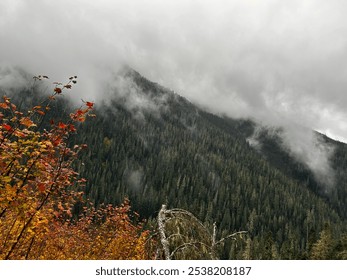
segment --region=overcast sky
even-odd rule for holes
[[[91,98],[97,100],[99,84],[105,82],[111,70],[115,70],[122,63],[128,64],[148,78],[172,89],[191,100],[205,106],[214,112],[225,113],[233,117],[253,117],[267,124],[294,122],[325,132],[329,136],[347,141],[347,0],[292,0],[288,1],[272,0],[199,0],[138,0],[61,0],[57,1],[31,0],[0,0],[0,60],[2,69],[6,65],[18,65],[34,74],[47,74],[57,81],[74,74],[79,76],[79,89]]]

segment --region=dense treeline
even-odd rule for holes
[[[97,112],[98,117],[87,124],[84,128],[81,141],[88,143],[90,149],[79,169],[88,180],[86,192],[96,203],[109,202],[117,204],[128,195],[135,209],[145,217],[152,217],[164,202],[171,207],[179,207],[189,210],[209,225],[216,221],[221,235],[237,230],[248,230],[249,238],[246,242],[242,241],[238,245],[230,243],[225,244],[222,254],[222,258],[241,258],[247,249],[252,258],[309,258],[312,245],[317,241],[326,224],[330,225],[333,238],[339,238],[345,229],[346,187],[344,170],[347,166],[346,159],[346,145],[338,145],[337,157],[334,167],[341,173],[337,182],[336,190],[327,197],[320,193],[319,186],[308,169],[296,162],[278,148],[277,156],[288,161],[283,163],[286,168],[290,167],[292,174],[277,163],[250,147],[245,136],[253,131],[250,122],[229,120],[203,112],[182,98],[162,89],[133,72],[133,78],[136,84],[149,99],[158,101],[155,108],[125,108],[123,99],[117,98],[117,91],[110,105]]]

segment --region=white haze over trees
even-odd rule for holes
[[[0,0],[0,86],[11,88],[15,82],[20,86],[26,85],[17,66],[33,74],[45,74],[61,82],[70,75],[79,75],[79,83],[74,92],[75,99],[88,98],[95,101],[110,96],[102,91],[122,64],[126,64],[138,71],[146,77],[173,90],[213,112],[239,118],[251,118],[266,126],[280,126],[284,128],[283,141],[294,156],[303,161],[321,178],[330,178],[329,157],[333,148],[319,143],[309,129],[318,130],[336,139],[347,142],[347,16],[347,2],[343,0],[294,0],[290,1],[270,0],[148,0],[100,0],[96,1],[74,0],[47,1],[43,0]]]

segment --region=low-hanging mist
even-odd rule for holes
[[[161,1],[157,0],[145,1],[106,0],[96,1],[61,1],[5,0],[0,2],[0,58],[1,68],[0,87],[26,86],[21,72],[12,66],[17,66],[30,73],[47,75],[60,82],[73,74],[80,78],[71,96],[74,100],[89,99],[97,102],[109,98],[109,92],[105,88],[123,88],[124,81],[119,80],[114,87],[114,74],[124,65],[128,65],[150,79],[168,87],[214,113],[227,115],[234,118],[250,118],[264,125],[284,128],[283,142],[293,155],[316,171],[318,177],[328,178],[324,172],[329,172],[329,157],[332,147],[318,143],[310,130],[315,129],[342,141],[347,139],[346,113],[347,97],[344,91],[347,85],[346,75],[347,41],[346,37],[347,21],[343,11],[347,8],[344,1],[309,0],[284,2],[276,0],[254,1]],[[142,109],[153,109],[154,105],[130,87],[131,98],[126,99],[129,110]],[[10,76],[8,69],[16,69]]]

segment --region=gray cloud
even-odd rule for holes
[[[333,170],[330,165],[330,158],[334,151],[333,147],[322,142],[313,131],[308,131],[302,127],[294,126],[286,126],[284,131],[281,136],[284,142],[283,144],[296,159],[305,163],[311,170],[315,176],[317,180],[323,184],[327,189],[335,185],[335,174]]]
[[[247,138],[247,142],[256,150],[261,152],[262,147],[261,136],[264,133],[273,138],[278,140],[283,149],[289,153],[296,160],[305,164],[312,172],[318,182],[320,182],[325,191],[328,193],[335,184],[335,173],[331,166],[330,161],[335,149],[335,147],[324,142],[324,140],[316,133],[312,130],[306,128],[292,123],[281,124],[281,128],[270,126],[271,127],[258,125],[251,136]]]
[[[286,138],[297,144],[304,140],[303,149],[315,140],[304,134],[308,132],[298,129],[300,135],[291,128],[293,122],[323,132],[347,142],[347,130],[346,119],[347,95],[344,91],[347,87],[347,19],[345,15],[347,2],[342,0],[296,0],[290,1],[268,0],[257,1],[225,0],[171,0],[166,1],[154,0],[103,0],[95,1],[1,0],[0,5],[0,61],[2,65],[18,65],[33,73],[47,74],[60,81],[71,75],[79,75],[79,83],[73,94],[78,101],[81,97],[97,100],[102,96],[101,89],[120,65],[128,64],[150,79],[169,87],[182,95],[214,112],[236,117],[250,117],[266,124],[286,127]],[[322,150],[319,146],[311,145],[316,153]],[[307,148],[305,153],[310,154]]]
[[[28,81],[33,77],[29,77],[27,73],[20,69],[20,68],[7,65],[0,65],[0,88],[2,91],[9,92],[17,91],[17,90],[26,88],[27,90],[31,86],[29,82]]]
[[[135,119],[140,120],[145,120],[144,113],[147,112],[151,113],[154,116],[159,118],[161,113],[167,109],[168,94],[156,95],[151,92],[143,92],[139,86],[135,84],[132,77],[126,75],[122,75],[121,71],[115,74],[110,81],[106,81],[102,91],[105,99],[111,99],[115,100],[124,105],[125,108],[132,114]]]

